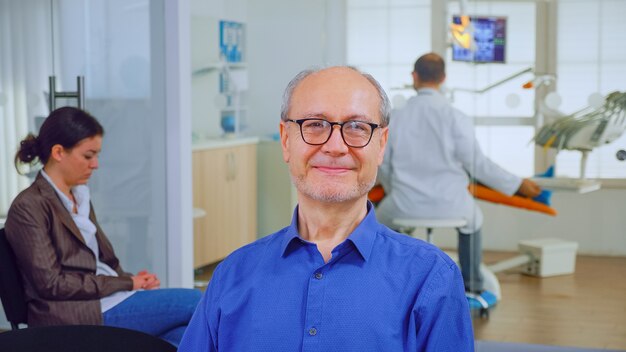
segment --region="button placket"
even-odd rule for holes
[[[306,303],[305,328],[303,332],[305,337],[303,341],[302,351],[315,351],[319,350],[320,336],[319,328],[321,323],[325,286],[326,288],[325,278],[327,266],[323,265],[310,272],[309,283]]]

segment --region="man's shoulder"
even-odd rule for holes
[[[427,261],[439,263],[448,266],[455,265],[454,261],[444,252],[439,248],[434,245],[417,238],[412,237],[408,235],[399,233],[390,229],[383,225],[382,226],[378,233],[381,237],[383,242],[382,246],[384,247],[385,243],[388,248],[403,254],[411,258],[410,260],[422,262]]]

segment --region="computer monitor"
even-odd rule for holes
[[[453,42],[452,49],[452,60],[459,61],[482,63],[505,63],[506,49],[506,17],[486,16],[470,16],[470,21],[473,27],[474,48],[465,48],[456,42]],[[461,25],[461,16],[455,15],[453,18],[453,24]]]

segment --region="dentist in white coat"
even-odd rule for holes
[[[392,113],[389,128],[389,139],[383,163],[379,171],[379,180],[387,193],[376,211],[379,221],[393,228],[392,218],[464,218],[468,222],[466,226],[458,229],[458,243],[459,259],[466,291],[480,296],[491,305],[496,304],[496,298],[492,293],[484,291],[483,278],[480,272],[480,264],[482,260],[481,231],[483,216],[468,189],[471,177],[485,185],[508,195],[519,194],[529,197],[535,197],[542,191],[534,182],[511,174],[494,163],[483,154],[476,139],[471,118],[454,108],[438,90],[445,79],[445,63],[439,55],[430,52],[417,60],[412,74],[417,95],[409,99],[405,107]]]

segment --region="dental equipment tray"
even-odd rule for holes
[[[590,179],[570,178],[564,178],[558,177],[554,178],[550,177],[536,177],[531,179],[542,188],[553,190],[563,190],[574,191],[580,193],[586,193],[598,190],[601,188],[601,182],[597,180]]]

